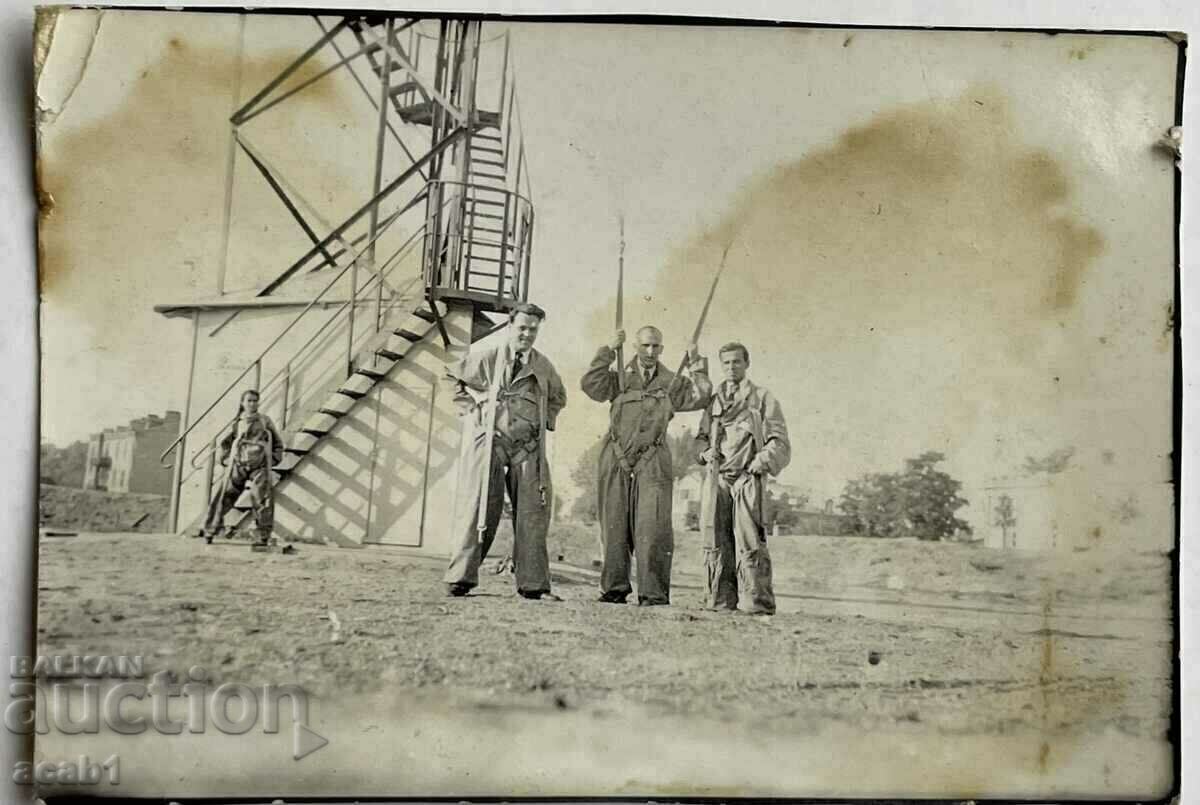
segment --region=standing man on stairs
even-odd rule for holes
[[[632,589],[630,582],[631,554],[636,554],[638,605],[669,605],[670,579],[674,542],[672,518],[673,471],[670,448],[666,442],[668,425],[675,413],[706,408],[713,394],[705,359],[699,356],[695,343],[687,345],[687,375],[672,373],[659,359],[663,348],[661,330],[648,325],[637,331],[636,356],[627,366],[610,367],[626,335],[619,329],[609,343],[599,349],[581,383],[583,392],[594,401],[611,403],[609,433],[598,463],[598,508],[604,550],[600,602],[624,604]]]
[[[247,487],[250,491],[251,505],[257,531],[255,545],[262,546],[269,543],[273,525],[273,499],[270,472],[282,459],[283,441],[271,419],[258,411],[259,393],[252,389],[242,393],[238,416],[232,429],[220,441],[220,463],[228,466],[218,493],[210,502],[202,533],[208,543],[225,531],[224,518]]]
[[[566,403],[566,390],[555,368],[543,354],[532,348],[546,313],[537,305],[521,302],[510,311],[505,343],[469,353],[457,367],[448,370],[463,417],[463,441],[453,523],[457,544],[444,577],[449,596],[464,596],[478,584],[479,567],[491,547],[502,512],[505,489],[511,502],[514,524],[513,562],[518,593],[528,600],[551,596],[547,535],[553,490],[546,455],[546,432],[554,430],[557,416]],[[484,472],[489,472],[484,518],[480,516]],[[488,402],[494,392],[496,397],[493,417]]]

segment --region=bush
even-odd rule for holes
[[[906,460],[904,472],[869,474],[848,483],[838,506],[848,518],[855,534],[889,538],[914,536],[926,540],[937,540],[963,533],[970,534],[970,525],[955,516],[956,511],[967,505],[968,501],[958,495],[962,484],[935,467],[944,460],[944,454],[937,452],[927,452],[914,459]]]
[[[85,441],[76,441],[64,449],[45,442],[40,445],[40,465],[41,483],[78,488],[82,488],[85,479],[88,445]]]

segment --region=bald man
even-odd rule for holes
[[[600,602],[625,603],[632,590],[630,579],[631,554],[637,555],[637,590],[639,606],[666,605],[670,603],[670,577],[674,543],[672,520],[673,475],[671,454],[666,441],[667,427],[675,413],[704,409],[713,395],[705,358],[699,357],[695,343],[688,346],[687,376],[677,376],[659,361],[663,346],[662,333],[649,325],[637,331],[635,357],[624,368],[624,392],[617,371],[611,369],[617,348],[625,342],[625,332],[621,329],[596,354],[581,383],[583,392],[594,401],[610,403],[610,428],[599,460],[598,507],[604,550]]]

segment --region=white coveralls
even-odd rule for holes
[[[469,354],[449,375],[456,388],[456,400],[463,412],[463,450],[461,455],[452,534],[457,543],[443,581],[472,588],[478,585],[479,567],[491,547],[503,508],[503,496],[507,490],[513,513],[514,529],[513,562],[518,591],[525,593],[550,593],[549,561],[546,541],[553,490],[545,452],[545,433],[553,430],[559,412],[566,405],[566,393],[561,379],[549,360],[535,349],[529,349],[516,376],[512,377],[513,355],[503,361],[506,376],[500,386],[492,456],[485,456],[487,428],[483,420],[499,349],[510,350],[507,344]],[[482,474],[488,466],[491,474],[486,512],[486,528],[481,537],[477,529]]]
[[[708,607],[718,609],[742,609],[747,612],[773,614],[775,610],[771,565],[762,513],[765,478],[748,471],[754,461],[762,471],[776,477],[789,463],[791,454],[787,428],[780,405],[770,392],[744,379],[739,384],[723,381],[703,417],[696,442],[701,453],[714,443],[718,447],[718,464],[708,467],[701,494],[701,530],[703,535]]]

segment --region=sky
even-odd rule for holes
[[[824,500],[863,472],[891,471],[926,449],[946,453],[946,468],[972,490],[1020,475],[1026,458],[1074,447],[1076,465],[1103,483],[1154,484],[1170,479],[1173,167],[1153,144],[1174,118],[1175,48],[1162,38],[1019,33],[529,24],[510,27],[537,222],[530,297],[550,312],[538,346],[556,363],[571,392],[553,448],[560,478],[606,427],[606,410],[578,392],[578,378],[613,326],[619,215],[627,224],[625,323],[663,328],[668,364],[676,364],[725,248],[729,258],[700,344],[714,364],[718,345],[737,339],[751,350],[750,377],[780,398],[793,440],[793,462],[781,478]],[[43,437],[59,445],[150,412],[182,408],[191,328],[152,312],[153,304],[212,296],[219,261],[226,128],[235,76],[250,93],[315,37],[311,19],[252,17],[245,27],[245,61],[237,67],[235,16],[104,12],[64,28],[42,95],[40,186],[53,202],[42,223]],[[331,221],[365,197],[374,113],[340,72],[256,121],[251,134]],[[248,170],[235,183],[228,288],[254,288],[305,250],[303,238]],[[86,61],[77,84],[69,65]]]

